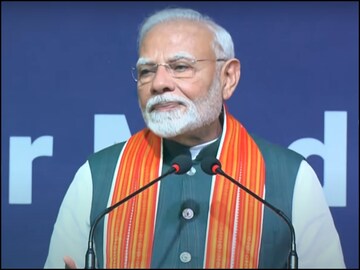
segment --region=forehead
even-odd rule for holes
[[[214,56],[213,46],[212,48],[213,40],[213,34],[207,26],[202,23],[183,20],[176,20],[178,21],[165,22],[157,25],[147,32],[143,39],[139,52],[141,57],[148,58],[153,58],[157,59],[160,58],[164,60],[179,54],[188,54],[197,57],[210,57]]]

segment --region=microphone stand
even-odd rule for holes
[[[288,268],[291,269],[298,269],[298,258],[296,250],[295,235],[295,231],[293,226],[291,222],[287,216],[279,209],[275,207],[257,195],[237,181],[226,174],[226,172],[225,174],[219,166],[216,170],[216,172],[225,177],[231,181],[239,187],[243,189],[248,193],[250,194],[258,200],[260,201],[272,210],[282,218],[287,224],[290,230],[291,236],[291,247],[288,258]]]
[[[279,209],[260,197],[256,194],[228,175],[221,169],[221,165],[220,161],[213,157],[208,157],[203,160],[201,164],[203,171],[211,175],[213,175],[217,173],[223,176],[228,179],[240,188],[244,190],[252,196],[261,202],[272,210],[277,214],[285,221],[288,226],[290,230],[291,236],[291,246],[288,258],[288,269],[298,269],[298,258],[296,250],[295,231],[293,226],[289,218]]]
[[[111,206],[107,208],[98,215],[90,229],[88,244],[88,248],[85,257],[85,269],[95,269],[95,257],[96,257],[93,246],[94,234],[95,229],[101,218],[119,206],[154,184],[165,177],[173,173],[180,174],[186,173],[192,166],[192,162],[189,156],[183,155],[175,157],[172,163],[171,167],[168,171],[139,189],[129,195],[123,199]]]
[[[90,230],[88,245],[88,249],[86,253],[85,264],[85,269],[95,269],[95,253],[93,247],[93,245],[94,231],[98,223],[101,219],[101,218],[114,209],[124,203],[144,190],[153,185],[160,180],[170,174],[174,173],[177,170],[174,168],[172,168],[164,174],[154,180],[150,182],[133,193],[132,193],[123,199],[111,206],[107,208],[97,216]]]

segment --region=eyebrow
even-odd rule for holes
[[[143,65],[151,63],[152,63],[154,62],[150,60],[150,59],[142,57],[140,57],[137,62],[136,65],[136,66]]]
[[[187,52],[181,52],[183,51],[179,52],[178,52],[172,56],[167,59],[167,62],[170,62],[175,61],[181,59],[196,59],[194,56]],[[136,65],[136,66],[150,64],[154,64],[156,63],[152,60],[148,58],[144,57],[140,57],[137,62]]]
[[[183,58],[190,59],[195,59],[195,57],[189,53],[187,52],[180,52],[176,53],[172,58],[171,56],[170,61],[172,60],[183,59]]]

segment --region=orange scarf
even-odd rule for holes
[[[263,213],[263,205],[221,175],[215,175],[212,184],[210,213],[208,218],[207,239],[204,263],[204,268],[257,268],[259,259]],[[158,182],[150,188],[144,191],[110,213],[107,218],[106,244],[104,252],[106,260],[106,268],[151,268],[152,246],[154,234],[158,194],[159,190]],[[162,139],[145,128],[131,137],[123,148],[120,158],[120,162],[112,192],[111,206],[159,176],[162,170]],[[257,146],[245,129],[235,118],[225,112],[222,140],[217,154],[223,170],[259,196],[264,198],[265,175],[265,165],[261,154]]]

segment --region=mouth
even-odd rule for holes
[[[169,111],[174,110],[180,108],[178,107],[184,104],[181,102],[176,101],[172,101],[170,102],[162,102],[155,104],[150,108],[150,112],[157,111]]]

